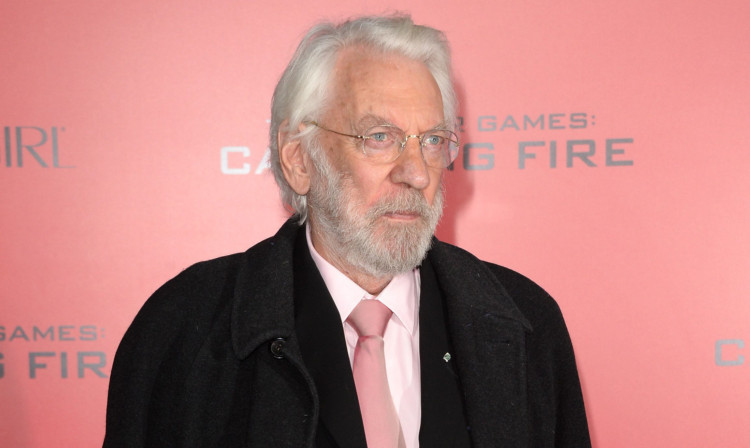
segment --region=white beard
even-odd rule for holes
[[[382,198],[362,214],[364,205],[352,198],[351,178],[335,171],[326,159],[321,147],[309,151],[315,167],[308,198],[314,222],[325,241],[326,247],[334,256],[359,271],[378,278],[389,277],[412,270],[421,263],[430,247],[433,234],[442,214],[443,204],[442,185],[438,190],[431,207],[420,191],[413,189],[404,189],[394,196]],[[409,212],[418,215],[416,222],[393,222],[383,215],[397,212]]]

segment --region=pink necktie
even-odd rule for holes
[[[351,313],[347,320],[359,336],[354,354],[353,365],[353,374],[362,416],[368,448],[393,448],[404,446],[399,421],[390,392],[386,373],[383,335],[387,324],[392,314],[391,310],[377,300],[362,300]]]

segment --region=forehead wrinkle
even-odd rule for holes
[[[417,66],[420,61],[414,61],[397,54],[381,53],[365,47],[356,46],[343,49],[339,54],[334,70],[333,85],[335,100],[328,111],[337,115],[341,127],[349,126],[351,131],[357,133],[364,132],[367,128],[377,125],[388,125],[420,133],[445,126],[442,105],[442,98],[432,75],[424,66]],[[383,71],[390,72],[396,70],[401,76],[416,77],[412,82],[401,82],[384,93],[378,90],[386,87],[378,79]],[[440,117],[434,117],[437,125],[422,127],[429,119],[423,106],[429,102],[429,96],[433,93],[437,95],[437,107]],[[415,89],[423,89],[425,98],[416,98],[408,102]],[[376,57],[380,63],[378,70],[366,62]],[[399,110],[394,116],[388,108],[393,106]],[[399,89],[406,89],[406,97],[401,97]],[[400,117],[399,124],[396,123],[395,117]],[[434,87],[435,92],[429,91]]]
[[[384,125],[396,127],[406,133],[402,128],[390,120],[379,115],[375,114],[370,114],[368,113],[352,124],[354,132],[363,132],[371,127]],[[435,130],[447,130],[445,121],[440,121],[438,123],[423,130],[422,129],[418,130],[418,135]]]

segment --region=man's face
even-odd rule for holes
[[[353,268],[376,277],[387,277],[411,269],[420,263],[430,245],[430,240],[442,210],[441,176],[443,168],[428,167],[422,157],[418,139],[410,139],[399,158],[389,164],[374,164],[362,153],[360,140],[320,131],[318,140],[323,160],[316,160],[311,189],[308,198],[314,243],[318,251],[340,269]],[[419,134],[444,124],[442,100],[438,86],[424,64],[396,55],[385,55],[360,48],[349,48],[340,54],[333,74],[331,100],[320,122],[324,127],[348,134],[361,134],[371,126],[387,124],[399,127],[408,135]]]

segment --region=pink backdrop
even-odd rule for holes
[[[264,166],[271,90],[304,30],[316,20],[396,9],[410,11],[416,21],[444,29],[452,43],[461,103],[463,152],[448,178],[447,214],[437,235],[486,259],[517,269],[543,285],[561,304],[574,340],[595,447],[750,447],[750,305],[748,301],[750,193],[750,50],[749,5],[745,1],[515,2],[395,1],[305,2],[100,1],[9,1],[0,6],[0,197],[0,444],[4,447],[97,446],[103,438],[107,380],[118,341],[141,305],[155,288],[193,262],[241,250],[273,233],[285,217],[275,186]]]

